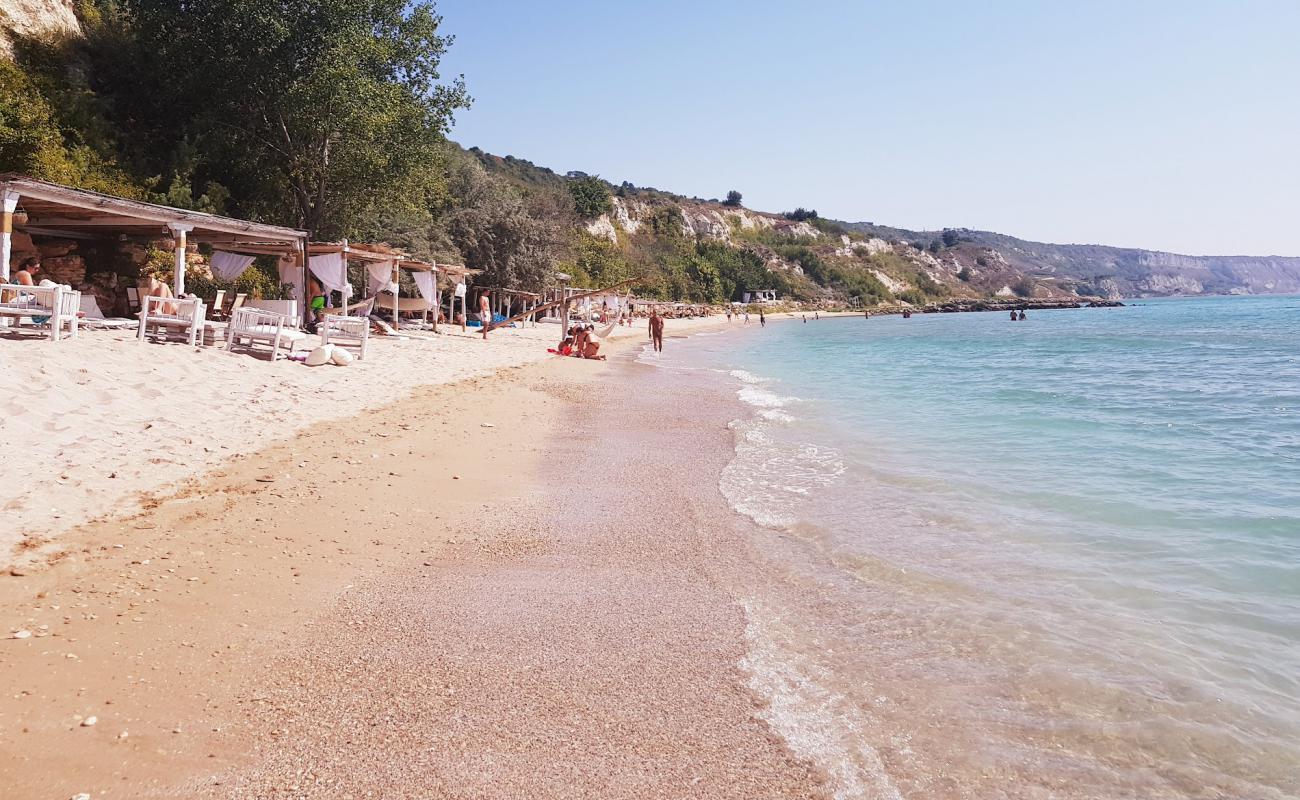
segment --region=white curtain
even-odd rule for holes
[[[301,308],[304,301],[306,288],[300,274],[300,269],[294,257],[290,256],[282,256],[277,263],[277,270],[281,284],[290,284],[294,286],[294,298]]]
[[[328,253],[309,257],[308,263],[309,269],[321,282],[323,287],[330,292],[337,291],[348,294],[347,274],[346,263],[342,253]]]
[[[436,273],[432,271],[417,271],[413,273],[414,281],[422,297],[427,301],[431,303],[436,303],[436,281],[435,277]]]
[[[211,270],[215,277],[223,281],[230,282],[234,280],[255,260],[255,256],[222,251],[215,251],[211,259]]]
[[[368,279],[368,295],[373,295],[388,287],[393,271],[393,262],[388,260],[383,262],[371,263],[367,265]]]

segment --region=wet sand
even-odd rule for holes
[[[30,637],[0,641],[0,783],[7,798],[90,797],[823,797],[822,779],[769,729],[740,665],[745,656],[745,613],[717,577],[720,569],[742,569],[746,546],[716,490],[716,474],[731,453],[730,409],[709,396],[665,396],[662,415],[645,415],[645,403],[620,403],[623,370],[635,370],[625,352],[604,365],[561,359],[457,385],[422,390],[393,407],[330,423],[194,480],[130,518],[102,521],[69,532],[54,563],[0,582],[5,631],[28,631]]]

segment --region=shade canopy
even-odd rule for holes
[[[223,251],[253,255],[266,254],[299,257],[308,237],[306,231],[140,201],[8,173],[0,175],[0,193],[5,209],[19,212],[9,225],[30,234],[86,239],[124,235],[146,237],[171,236],[177,244],[174,291],[180,295],[184,290],[185,249],[191,243],[207,243]],[[9,275],[9,249],[6,243],[0,262],[0,278],[7,280]]]

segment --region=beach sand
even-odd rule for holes
[[[29,336],[0,338],[0,458],[7,480],[1,482],[0,570],[57,552],[57,535],[83,522],[136,507],[140,493],[152,492],[226,463],[232,456],[251,453],[272,442],[292,437],[307,427],[389,405],[421,386],[445,384],[551,358],[545,351],[559,335],[556,324],[493,331],[486,346],[475,329],[443,325],[439,334],[411,333],[403,339],[371,336],[369,358],[346,367],[311,367],[267,359],[265,350],[227,352],[219,346],[193,349],[182,343],[141,344],[131,331],[84,331],[80,337],[56,343]],[[725,324],[723,317],[672,321],[677,333]],[[645,337],[645,324],[615,330],[612,340],[639,341]]]
[[[620,400],[622,371],[640,369],[626,350],[607,364],[557,358],[451,384],[414,388],[411,374],[385,377],[395,403],[367,402],[373,382],[359,378],[326,405],[359,404],[325,422],[281,410],[280,441],[221,452],[210,469],[170,463],[135,485],[165,487],[135,502],[103,501],[105,518],[64,530],[0,585],[1,635],[30,634],[0,641],[0,782],[9,798],[90,797],[818,797],[824,794],[821,778],[769,729],[743,674],[745,616],[718,576],[742,560],[744,548],[716,490],[716,474],[730,454],[729,410],[708,397],[662,397],[662,415]],[[223,427],[217,404],[247,432],[266,416],[229,397],[193,407],[191,435]],[[296,372],[318,381],[306,367],[259,363],[244,369],[275,385]],[[130,347],[203,359],[224,374],[224,358],[128,343]],[[115,457],[136,466],[149,450],[124,442]],[[68,435],[88,436],[84,415]],[[669,336],[685,331],[689,322],[671,321]],[[92,469],[73,456],[64,470]],[[466,340],[455,347],[503,348]]]

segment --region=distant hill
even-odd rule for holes
[[[1038,243],[994,232],[955,229],[959,242],[953,250],[961,260],[983,256],[987,261],[995,255],[1011,269],[1038,279],[1055,281],[1082,294],[1103,296],[1108,298],[1212,294],[1300,293],[1300,257],[1192,256],[1159,251],[1092,245]],[[931,242],[943,240],[944,231],[913,231],[865,222],[839,223],[864,235],[928,246]]]

